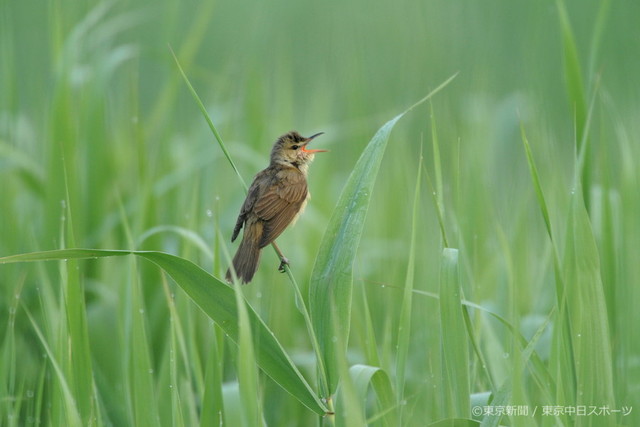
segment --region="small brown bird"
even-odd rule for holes
[[[308,149],[307,145],[316,137],[322,134],[321,132],[306,138],[294,130],[278,138],[271,151],[270,165],[256,175],[241,209],[231,239],[232,243],[237,237],[240,230],[244,225],[243,238],[233,260],[233,268],[239,280],[243,283],[250,282],[257,269],[262,248],[270,244],[292,223],[303,210],[310,196],[307,185],[308,168],[316,153],[328,150]],[[226,274],[226,280],[232,281],[231,267]],[[287,262],[283,257],[283,264]]]

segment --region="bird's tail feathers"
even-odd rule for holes
[[[254,239],[248,238],[245,234],[232,261],[235,272],[239,280],[243,283],[249,283],[252,279],[258,267],[261,251],[259,246]],[[232,273],[230,268],[226,274],[227,281],[232,282]]]

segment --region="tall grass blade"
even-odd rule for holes
[[[556,0],[556,4],[561,26],[563,41],[564,71],[565,79],[567,86],[567,94],[570,107],[574,115],[575,137],[579,144],[577,152],[584,153],[584,167],[581,172],[581,181],[584,192],[583,197],[587,206],[589,206],[589,193],[591,186],[591,172],[589,142],[585,136],[587,117],[587,97],[584,90],[583,77],[576,43],[566,7],[563,0]]]
[[[514,371],[511,378],[506,380],[498,390],[492,395],[491,406],[496,407],[501,407],[508,406],[513,394],[514,386],[522,379],[525,367],[529,360],[535,353],[535,346],[550,322],[552,316],[548,316],[545,321],[538,329],[531,339],[522,350],[519,354],[519,359],[514,362]],[[483,417],[481,424],[482,427],[499,427],[502,415],[488,414]],[[538,384],[545,394],[545,398],[551,400],[551,381],[540,381],[537,376]]]
[[[352,294],[353,265],[369,205],[370,197],[387,144],[390,133],[397,121],[410,110],[428,99],[447,85],[456,75],[448,79],[428,95],[401,114],[390,120],[378,130],[361,155],[344,187],[327,227],[316,258],[310,282],[310,307],[311,317],[324,361],[330,394],[336,391],[339,379],[339,371],[336,360],[338,347],[346,348],[349,334]],[[340,325],[342,331],[338,334],[333,329],[333,325]],[[335,342],[341,337],[345,341],[341,343]]]
[[[23,306],[24,309],[32,325],[35,332],[43,347],[55,373],[57,382],[59,386],[63,401],[64,410],[65,412],[63,417],[65,424],[73,427],[82,425],[81,416],[77,408],[76,401],[74,398],[66,377],[58,361],[49,346],[46,339],[29,310]]]
[[[612,0],[602,0],[600,3],[593,31],[589,49],[590,57],[589,55],[588,76],[592,80],[596,72],[596,68],[601,44],[610,12]]]
[[[432,185],[428,175],[427,176],[428,181],[435,204],[436,208],[437,217],[439,224],[444,247],[449,247],[448,239],[446,234],[446,230],[444,222],[444,190],[442,174],[442,167],[440,151],[440,146],[438,136],[434,109],[432,104],[431,106],[431,114],[430,114],[432,134],[433,154],[433,162],[435,178],[435,187]]]
[[[256,364],[255,350],[252,338],[253,334],[246,303],[242,292],[240,283],[236,279],[233,287],[238,315],[238,336],[237,369],[243,421],[242,425],[248,427],[257,427],[261,424],[260,420],[262,412],[258,392],[258,375]],[[231,258],[223,245],[224,254],[228,261]]]
[[[468,337],[462,310],[459,271],[458,250],[446,247],[443,251],[440,278],[440,301],[442,370],[444,410],[445,415],[452,418],[464,418],[470,416],[470,385]]]
[[[537,342],[539,334],[542,334],[556,313],[555,308],[549,313],[542,325],[532,339],[528,342],[515,326],[508,322],[505,318],[500,315],[481,305],[465,300],[461,300],[462,305],[486,313],[504,325],[523,350],[522,351],[522,357],[524,361],[531,361],[530,368],[536,381],[549,397],[551,396],[550,391],[555,385],[554,381],[540,357],[535,351],[534,347],[530,343]],[[425,296],[439,300],[440,296],[435,294],[419,290],[413,290],[415,294]]]
[[[129,372],[130,378],[131,394],[133,406],[133,422],[138,426],[150,426],[159,425],[160,419],[156,397],[156,392],[153,375],[154,371],[151,358],[147,327],[145,323],[146,318],[141,286],[138,280],[137,263],[132,259],[131,277],[130,281],[131,303],[131,332],[130,339],[131,357],[130,364],[131,368]]]
[[[160,252],[144,251],[79,249],[67,249],[23,254],[0,258],[0,264],[33,261],[98,258],[133,254],[152,262],[169,274],[173,279],[209,317],[217,323],[234,342],[239,343],[239,330],[237,306],[234,291],[231,287],[214,277],[190,261],[176,256]],[[257,363],[266,374],[309,409],[321,415],[326,414],[326,408],[299,371],[272,332],[252,308],[247,305],[247,311],[252,331]]]
[[[575,115],[575,124],[577,133],[576,138],[579,142],[581,140],[585,122],[587,109],[583,83],[583,77],[576,44],[573,32],[566,7],[563,0],[556,0],[556,4],[558,12],[562,34],[563,44],[564,66],[564,74],[567,86],[567,93],[570,105]]]
[[[409,350],[411,327],[411,321],[415,268],[416,243],[417,227],[419,211],[421,174],[423,158],[421,153],[419,161],[414,195],[409,252],[402,303],[400,310],[400,317],[398,331],[398,337],[396,361],[396,389],[399,402],[404,400],[404,390],[405,384],[406,366]]]
[[[69,354],[65,368],[68,376],[71,380],[71,385],[79,412],[84,424],[90,424],[90,420],[95,416],[94,393],[94,382],[87,321],[84,286],[80,278],[77,259],[66,262],[60,263],[61,275],[63,277],[64,305],[66,313],[66,329],[61,338],[66,342],[62,343],[63,348],[68,346]],[[64,179],[66,198],[65,208],[66,228],[63,232],[67,236],[62,241],[72,246],[76,245],[74,232],[72,208],[69,195],[68,175],[66,165],[63,158]]]
[[[611,351],[612,346],[609,334],[609,323],[601,276],[599,255],[586,208],[579,191],[575,191],[572,198],[566,247],[563,264],[568,297],[567,302],[573,340],[576,372],[577,405],[590,405],[590,402],[600,402],[611,407],[615,406],[613,386],[612,358]]]
[[[203,427],[214,425],[226,425],[225,420],[223,396],[222,390],[223,384],[223,367],[222,363],[224,344],[219,332],[219,327],[213,326],[214,331],[212,341],[207,358],[205,377],[205,386],[204,395],[202,401],[202,412],[200,420],[200,426]]]
[[[170,330],[169,351],[170,355],[169,366],[169,387],[171,391],[171,413],[173,426],[178,427],[182,427],[186,426],[184,413],[181,401],[182,401],[179,376],[179,360],[182,358],[177,356],[182,352],[178,350],[180,346],[178,342],[183,340],[181,323],[179,319],[174,301],[170,293],[169,285],[165,275],[162,275],[162,283],[164,292],[170,317]]]
[[[574,405],[575,387],[576,382],[571,328],[567,308],[567,291],[556,241],[557,241],[550,219],[547,202],[541,185],[538,172],[525,131],[521,124],[521,137],[527,158],[529,168],[540,209],[545,223],[547,234],[551,244],[556,292],[557,316],[557,321],[554,326],[553,332],[550,370],[555,381],[554,400],[559,405]],[[563,421],[567,421],[562,415]]]
[[[199,108],[203,116],[214,136],[224,154],[246,191],[248,187],[241,175],[225,145],[218,131],[210,117],[205,107],[197,93],[193,87],[171,47],[169,48],[175,61],[179,71],[185,82],[191,94]]]

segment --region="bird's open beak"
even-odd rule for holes
[[[307,138],[306,138],[305,142],[301,147],[303,152],[311,153],[326,152],[329,150],[317,149],[307,149],[306,147],[312,140],[318,136],[322,135],[325,132],[319,132]]]

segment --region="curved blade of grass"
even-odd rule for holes
[[[217,323],[234,342],[239,342],[238,310],[234,290],[229,286],[211,275],[190,261],[176,256],[160,252],[115,250],[77,249],[65,249],[16,255],[0,258],[0,264],[33,261],[80,259],[130,255],[136,255],[152,262],[169,274],[173,279],[209,317]],[[265,324],[251,306],[247,304],[247,312],[251,327],[257,365],[279,385],[312,411],[324,416],[327,411],[325,406],[311,388],[269,328]]]
[[[359,243],[369,205],[370,197],[391,131],[399,119],[410,110],[427,100],[447,85],[457,75],[453,75],[428,95],[405,111],[389,121],[379,129],[367,146],[357,162],[344,188],[330,219],[317,255],[310,282],[310,311],[313,324],[325,364],[327,382],[330,395],[336,390],[339,379],[339,371],[336,352],[338,348],[347,348],[350,324],[353,276],[353,264]],[[333,325],[340,325],[342,330],[337,334],[333,329]],[[343,342],[337,343],[340,338]]]
[[[470,395],[469,354],[467,332],[461,302],[459,276],[458,249],[444,248],[442,256],[442,261],[440,273],[440,301],[442,368],[442,377],[444,389],[444,405],[446,417],[470,417]]]
[[[204,254],[208,260],[214,260],[214,255],[212,250],[201,236],[195,232],[184,227],[167,225],[157,226],[150,229],[141,234],[136,243],[136,247],[140,247],[145,240],[157,234],[164,233],[175,233],[185,240],[190,242]]]
[[[383,425],[390,426],[396,425],[398,419],[397,414],[397,403],[395,399],[390,379],[386,372],[382,368],[371,366],[358,364],[353,366],[348,370],[351,377],[358,396],[361,400],[363,409],[366,405],[367,397],[369,386],[371,386],[376,394],[380,409],[380,416],[382,419]],[[371,424],[373,420],[368,420],[367,425]],[[378,419],[378,416],[373,417]]]

